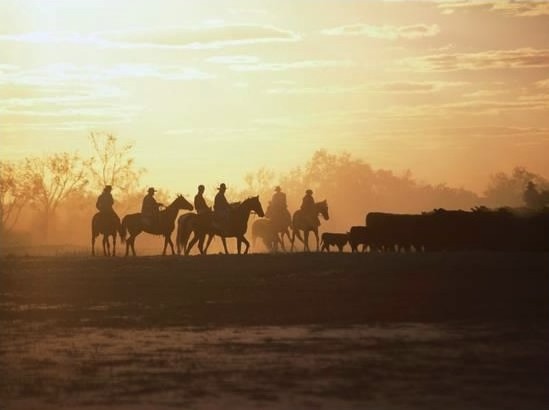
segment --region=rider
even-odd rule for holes
[[[103,191],[97,199],[96,203],[96,207],[99,212],[103,212],[105,213],[113,211],[114,200],[111,193],[112,189],[112,185],[105,185]]]
[[[157,225],[159,221],[159,208],[164,205],[156,201],[153,194],[157,191],[153,187],[149,187],[147,195],[143,199],[142,205],[141,214],[144,224],[150,226]]]
[[[103,191],[97,199],[96,203],[96,207],[100,213],[105,214],[111,214],[116,215],[116,214],[113,208],[114,201],[113,197],[111,193],[112,189],[112,185],[105,185]]]
[[[275,186],[275,192],[272,197],[269,207],[268,212],[270,218],[278,224],[290,224],[291,217],[287,208],[287,201],[286,194],[282,192],[280,186]]]
[[[313,192],[311,189],[307,189],[306,194],[303,198],[301,206],[301,210],[305,215],[308,221],[312,224],[318,226],[320,225],[320,223],[316,209],[315,202],[313,196]]]
[[[205,189],[204,185],[199,185],[198,188],[198,193],[195,195],[194,200],[194,206],[196,211],[198,215],[211,212],[210,208],[207,204],[203,196],[204,191]]]
[[[225,183],[221,183],[218,189],[219,192],[216,194],[214,202],[214,222],[219,222],[219,224],[223,224],[227,221],[228,217],[231,207],[229,203],[225,197],[226,187]]]
[[[275,192],[272,197],[271,205],[275,211],[285,210],[287,207],[287,201],[286,194],[282,192],[280,186],[276,186],[274,190],[275,190]]]

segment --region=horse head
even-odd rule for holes
[[[325,220],[329,220],[329,216],[327,200],[323,200],[325,201],[318,202],[316,205],[317,207],[317,211],[322,215]]]
[[[246,205],[249,210],[254,212],[260,217],[264,217],[265,215],[261,204],[259,200],[259,196],[254,196],[256,197],[251,197],[245,200],[242,204],[243,207],[245,203]]]
[[[192,204],[185,199],[180,193],[175,200],[173,204],[175,205],[177,209],[180,209],[192,211],[194,209]]]

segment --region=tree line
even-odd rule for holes
[[[549,181],[519,166],[510,173],[502,172],[492,175],[484,192],[479,194],[465,188],[450,187],[446,184],[431,184],[418,181],[410,171],[399,174],[389,170],[374,168],[363,160],[347,153],[335,154],[319,149],[301,166],[279,174],[265,167],[246,174],[241,189],[231,191],[231,201],[259,194],[265,208],[272,195],[274,186],[280,185],[287,195],[290,209],[297,210],[306,189],[312,189],[316,200],[328,199],[331,217],[324,228],[334,231],[344,231],[350,226],[364,223],[365,213],[376,211],[403,213],[415,213],[439,208],[467,210],[474,207],[485,206],[493,208],[505,206],[518,207],[523,206],[523,192],[528,182],[533,181],[540,189],[549,189]],[[139,209],[143,194],[139,182],[146,170],[138,166],[133,157],[134,144],[124,143],[113,134],[93,133],[88,137],[93,153],[91,157],[85,158],[76,153],[61,152],[39,157],[30,157],[17,161],[0,161],[0,210],[1,218],[0,235],[3,242],[20,236],[22,231],[34,231],[33,242],[52,243],[66,237],[73,243],[87,244],[89,237],[89,223],[97,194],[108,184],[117,188],[117,210],[121,215]],[[168,202],[167,191],[157,193],[161,202]]]
[[[14,233],[21,220],[21,215],[25,212],[32,214],[34,227],[43,233],[41,239],[47,242],[50,238],[51,223],[55,221],[59,211],[65,204],[80,210],[84,201],[94,200],[91,197],[108,184],[118,187],[127,199],[136,194],[140,178],[145,170],[137,166],[132,156],[133,144],[122,144],[117,137],[111,134],[91,133],[88,138],[94,154],[86,159],[77,153],[60,152],[42,156],[28,157],[18,161],[0,161],[0,213],[1,217],[0,234],[5,240]]]

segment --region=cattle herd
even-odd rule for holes
[[[495,210],[484,208],[479,208],[469,211],[452,211],[440,209],[420,214],[396,214],[373,212],[367,214],[365,226],[353,226],[348,233],[326,233],[322,235],[321,250],[330,251],[330,246],[334,245],[341,251],[348,242],[353,252],[364,251],[390,252],[416,251],[549,251],[549,208],[538,210],[504,208]]]

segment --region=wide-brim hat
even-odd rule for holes
[[[104,189],[107,190],[112,190],[112,186],[110,185],[105,185]]]
[[[226,185],[225,183],[221,183],[219,187],[217,188],[218,190],[227,189]]]
[[[280,186],[276,186],[274,189],[275,192],[277,192],[281,191],[281,187]]]
[[[306,192],[306,194],[313,194],[313,191],[311,189],[307,189]]]
[[[153,187],[149,187],[148,190],[149,193],[153,192],[153,193],[158,191],[154,188]]]

